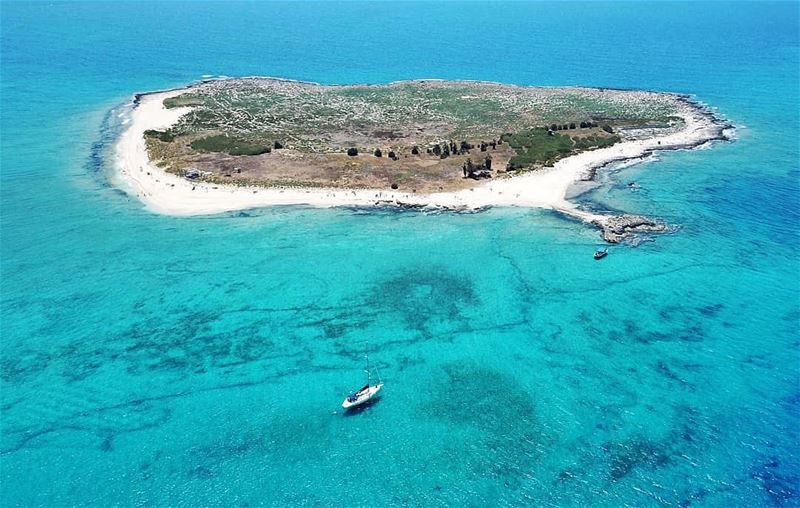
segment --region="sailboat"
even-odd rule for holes
[[[365,385],[357,391],[352,393],[343,401],[342,406],[345,410],[359,406],[367,402],[376,396],[378,392],[382,389],[383,385],[380,375],[376,366],[375,370],[378,380],[377,384],[372,384],[372,375],[368,357],[365,355],[367,365],[365,371],[367,377],[367,381]]]

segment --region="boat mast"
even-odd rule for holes
[[[380,384],[382,383],[382,379],[381,378],[380,373],[377,366],[374,367],[374,368],[376,372],[378,379],[378,384]]]
[[[365,371],[367,373],[368,383],[371,387],[371,372],[373,368],[370,364],[368,354],[365,353],[366,366]],[[376,372],[378,379],[378,384],[382,384],[382,379],[379,370],[375,365],[374,369]]]

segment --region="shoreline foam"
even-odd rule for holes
[[[648,139],[624,141],[609,147],[580,153],[557,161],[552,168],[494,180],[464,191],[418,194],[374,189],[249,187],[193,182],[165,172],[149,160],[144,139],[144,130],[168,128],[192,108],[167,109],[163,105],[163,99],[185,93],[191,86],[158,92],[135,94],[130,123],[115,146],[116,170],[113,180],[138,198],[151,210],[158,213],[177,216],[207,215],[240,210],[282,205],[303,205],[317,207],[362,207],[391,206],[421,208],[428,207],[457,210],[475,210],[493,206],[513,206],[551,209],[602,227],[611,216],[584,211],[566,199],[571,186],[580,181],[593,180],[596,172],[611,164],[638,159],[646,160],[653,152],[696,148],[716,140],[729,140],[731,135],[725,133],[733,126],[717,119],[712,112],[684,95],[674,94],[679,106],[678,116],[683,118],[685,125],[680,131]]]

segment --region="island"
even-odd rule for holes
[[[409,208],[475,210],[493,206],[521,206],[550,208],[601,227],[605,239],[615,243],[635,231],[663,231],[667,225],[641,216],[587,212],[566,199],[570,188],[578,181],[592,179],[598,169],[612,163],[645,157],[654,151],[690,148],[727,137],[730,125],[684,95],[646,91],[569,87],[532,87],[470,81],[416,80],[377,85],[328,85],[271,78],[210,79],[181,89],[136,95],[129,124],[117,145],[117,180],[155,211],[177,215],[208,214],[274,205],[301,204],[316,206],[391,206]]]

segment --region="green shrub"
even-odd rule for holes
[[[515,150],[516,154],[509,161],[512,169],[523,168],[536,163],[542,163],[559,157],[571,152],[573,148],[573,142],[570,137],[562,134],[549,135],[547,131],[535,128],[527,131],[511,134],[504,134],[502,138]]]
[[[231,155],[257,155],[271,152],[271,147],[267,145],[248,142],[248,141],[224,135],[214,135],[195,140],[191,142],[190,146],[195,150],[203,152],[210,152],[227,153]]]
[[[162,131],[154,130],[150,129],[145,131],[144,134],[145,136],[155,138],[163,142],[172,142],[175,138],[174,134],[169,131]]]
[[[199,97],[189,94],[184,94],[174,97],[164,99],[163,104],[167,109],[179,107],[195,106],[199,106],[203,105],[203,101]]]
[[[602,136],[593,135],[581,138],[574,138],[575,148],[579,150],[583,150],[601,148],[613,145],[620,140],[619,136],[608,136],[610,137]]]

